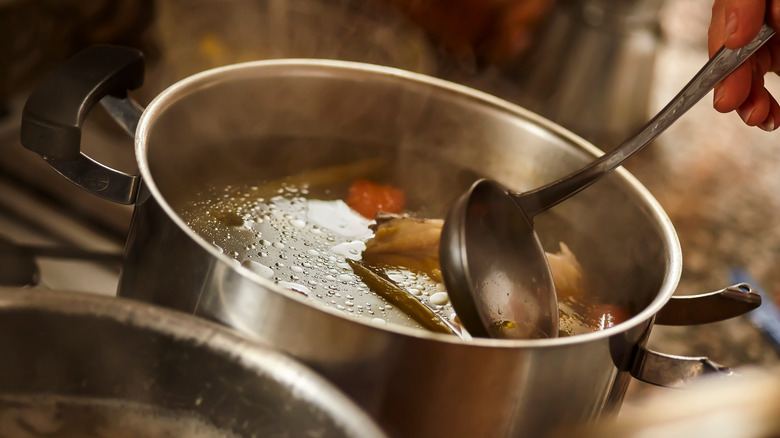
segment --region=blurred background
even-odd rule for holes
[[[65,207],[68,217],[75,218],[108,241],[121,246],[132,209],[101,200],[66,183],[38,158],[18,145],[19,118],[25,97],[40,77],[77,51],[98,42],[140,47],[147,56],[148,71],[145,85],[132,95],[143,105],[176,80],[212,67],[257,59],[311,57],[360,61],[396,67],[455,81],[493,94],[548,117],[606,150],[615,147],[668,101],[707,60],[706,32],[710,16],[711,0],[97,0],[0,0],[0,184]],[[744,126],[735,114],[718,114],[711,107],[711,98],[705,98],[658,140],[626,165],[650,190],[670,216],[682,242],[684,270],[678,294],[701,294],[734,283],[734,268],[745,269],[773,301],[780,297],[780,167],[779,135]],[[668,353],[708,357],[729,367],[780,363],[778,345],[748,316],[720,323],[689,327],[654,327],[649,347]],[[132,141],[102,115],[89,118],[84,140],[85,150],[99,160],[129,172],[135,169]],[[17,199],[0,194],[0,210],[18,211]],[[635,382],[628,397],[652,389]],[[770,77],[767,87],[780,91],[776,77]]]

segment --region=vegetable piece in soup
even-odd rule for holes
[[[420,219],[380,212],[375,217],[376,224],[369,226],[374,232],[374,236],[366,242],[366,248],[363,252],[363,258],[365,262],[377,265],[402,266],[429,275],[431,279],[441,283],[442,279],[439,264],[439,243],[443,223],[443,219]]]
[[[387,185],[383,185],[364,179],[358,179],[351,184],[348,190],[348,196],[345,202],[354,210],[363,216],[370,219],[374,217],[380,211],[391,213],[400,213],[404,211],[405,205],[405,196],[402,190]]]
[[[547,257],[559,300],[564,300],[574,298],[582,298],[585,288],[581,265],[566,244],[560,241],[559,245],[560,251],[555,253],[547,252],[545,253]]]
[[[443,219],[422,219],[379,212],[375,218],[376,224],[370,227],[375,231],[374,236],[366,242],[366,248],[363,252],[363,258],[367,263],[401,266],[428,274],[433,280],[442,281],[439,259],[439,244],[443,223]],[[585,288],[581,266],[567,245],[561,242],[559,253],[546,253],[560,299],[582,296],[582,292]]]
[[[366,242],[366,248],[363,253],[363,261],[376,266],[400,267],[427,274],[433,281],[442,282],[438,251],[443,219],[422,219],[379,212],[375,218],[376,224],[370,227],[376,232],[373,237]],[[630,315],[626,308],[614,304],[594,303],[585,280],[582,268],[574,254],[565,243],[560,242],[558,252],[546,252],[561,308],[561,335],[571,335],[609,328],[627,319]]]

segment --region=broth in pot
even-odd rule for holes
[[[217,186],[212,184],[180,207],[180,215],[187,225],[241,266],[271,281],[292,293],[304,296],[315,305],[332,308],[350,317],[366,319],[379,326],[392,325],[448,332],[466,339],[471,337],[460,324],[442,282],[438,264],[438,240],[443,220],[421,218],[420,212],[404,209],[404,192],[387,181],[373,182],[372,175],[360,173],[378,166],[378,160],[366,160],[349,165],[309,172],[275,181]],[[561,243],[559,252],[548,254],[559,294],[561,336],[581,334],[610,327],[628,318],[628,310],[620,306],[604,303],[591,293],[577,258],[565,244]],[[377,230],[394,219],[394,225],[384,229],[381,242]],[[426,314],[415,318],[417,306]]]

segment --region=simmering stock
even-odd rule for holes
[[[374,292],[354,273],[346,259],[360,260],[366,242],[373,234],[369,226],[372,222],[354,211],[341,198],[335,198],[330,189],[314,193],[304,186],[281,184],[277,187],[239,186],[212,188],[202,193],[191,203],[183,207],[181,216],[193,230],[220,248],[239,264],[287,289],[308,298],[314,303],[340,311],[349,316],[362,317],[381,325],[389,323],[409,327],[421,327],[411,317]],[[454,313],[441,284],[433,281],[425,275],[401,268],[387,270],[387,276],[411,294],[432,305],[435,311],[451,319]]]
[[[343,184],[316,190],[305,185],[280,182],[261,186],[245,185],[212,187],[200,193],[190,202],[180,207],[180,215],[192,229],[232,258],[240,265],[299,295],[307,297],[312,303],[337,310],[348,316],[366,319],[381,325],[390,324],[419,328],[423,327],[405,312],[371,289],[353,270],[348,260],[357,261],[362,259],[366,244],[374,235],[375,222],[363,216],[349,206],[344,200],[353,196]],[[564,291],[561,298],[561,336],[573,335],[609,327],[627,316],[621,309],[590,306],[577,290],[584,284],[574,255],[562,244],[561,253],[549,256],[557,286]],[[440,278],[429,270],[383,265],[381,269],[387,278],[434,312],[455,325],[457,331],[462,331]],[[598,312],[606,312],[610,315],[603,319]],[[366,210],[365,204],[357,209]]]

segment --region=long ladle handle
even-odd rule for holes
[[[583,168],[545,186],[520,194],[514,194],[516,200],[527,215],[531,218],[576,194],[619,166],[627,159],[643,148],[664,131],[739,66],[776,33],[773,29],[764,24],[756,38],[744,47],[733,50],[722,47],[669,103],[636,134],[610,152],[601,156]]]

